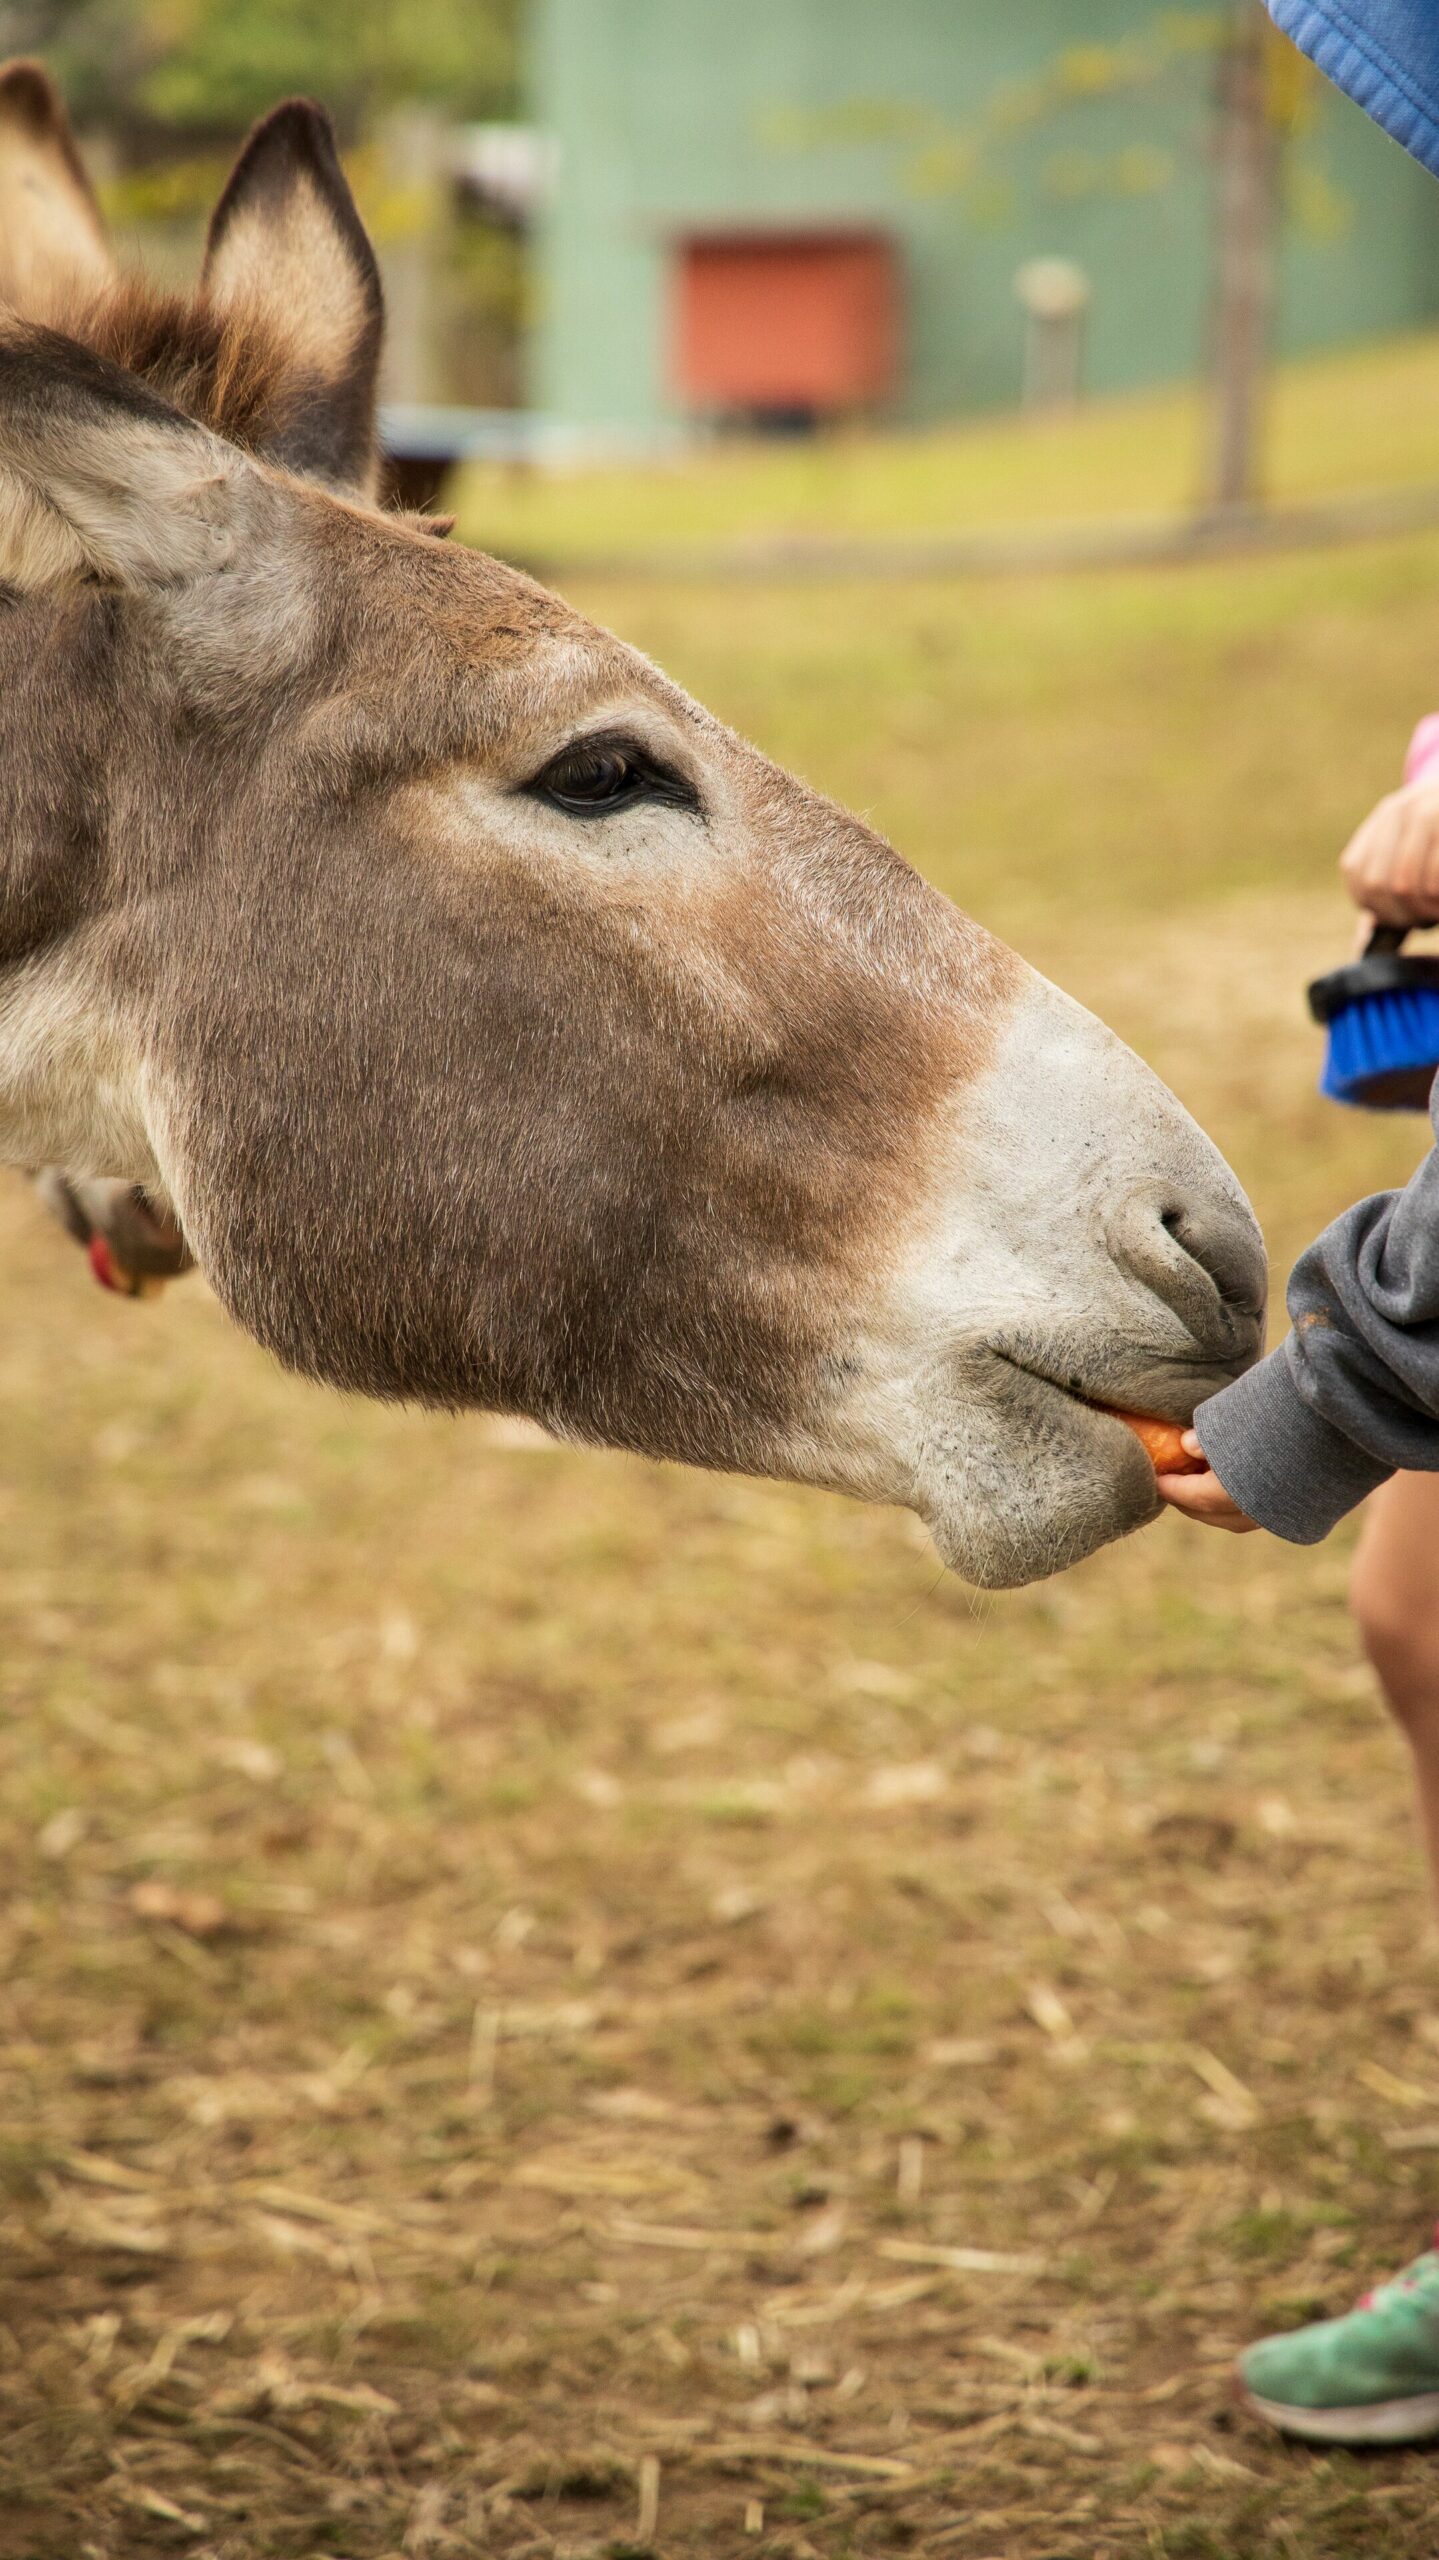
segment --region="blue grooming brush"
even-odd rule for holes
[[[1439,958],[1404,954],[1405,929],[1380,925],[1376,927],[1360,959],[1315,980],[1308,988],[1309,1010],[1328,1032],[1320,1090],[1336,1101],[1372,1110],[1403,1109],[1426,1111],[1439,1062]]]

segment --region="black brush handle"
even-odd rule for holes
[[[1415,955],[1403,950],[1409,928],[1380,923],[1374,925],[1361,956],[1311,982],[1307,991],[1310,1013],[1324,1025],[1355,1002],[1401,990],[1422,989],[1439,994],[1439,955]]]

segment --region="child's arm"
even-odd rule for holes
[[[1194,1427],[1213,1474],[1237,1512],[1297,1543],[1314,1543],[1384,1478],[1399,1468],[1439,1472],[1439,1155],[1432,1150],[1404,1190],[1363,1200],[1332,1224],[1300,1259],[1291,1278],[1288,1300],[1293,1329],[1282,1348],[1197,1410]],[[1195,1504],[1192,1515],[1239,1525],[1218,1507],[1203,1511]],[[1201,1498],[1210,1478],[1202,1475],[1187,1480]],[[1166,1498],[1175,1503],[1178,1488],[1165,1483]]]
[[[1278,1352],[1201,1408],[1185,1445],[1211,1461],[1207,1472],[1158,1479],[1165,1502],[1203,1524],[1241,1531],[1261,1525],[1302,1544],[1318,1540],[1373,1487],[1398,1468],[1439,1471],[1439,1154],[1430,1154],[1405,1191],[1363,1201],[1326,1231],[1296,1265],[1287,1297],[1294,1330]],[[1378,803],[1346,847],[1339,868],[1355,902],[1377,921],[1409,926],[1439,921],[1439,714],[1417,727],[1406,758],[1404,786]],[[1439,1135],[1438,1084],[1430,1103]]]

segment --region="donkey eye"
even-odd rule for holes
[[[606,810],[629,804],[635,795],[639,778],[637,764],[623,748],[599,746],[567,749],[545,769],[536,786],[552,801],[565,808],[583,812]]]
[[[609,815],[645,801],[661,801],[694,809],[697,805],[695,792],[685,779],[662,766],[634,741],[602,738],[582,741],[563,749],[526,787],[532,795],[569,814],[583,817]]]

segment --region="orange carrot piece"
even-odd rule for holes
[[[1114,1409],[1116,1417],[1132,1431],[1144,1447],[1157,1474],[1180,1474],[1203,1471],[1208,1463],[1203,1456],[1191,1454],[1182,1446],[1185,1427],[1153,1417]]]

